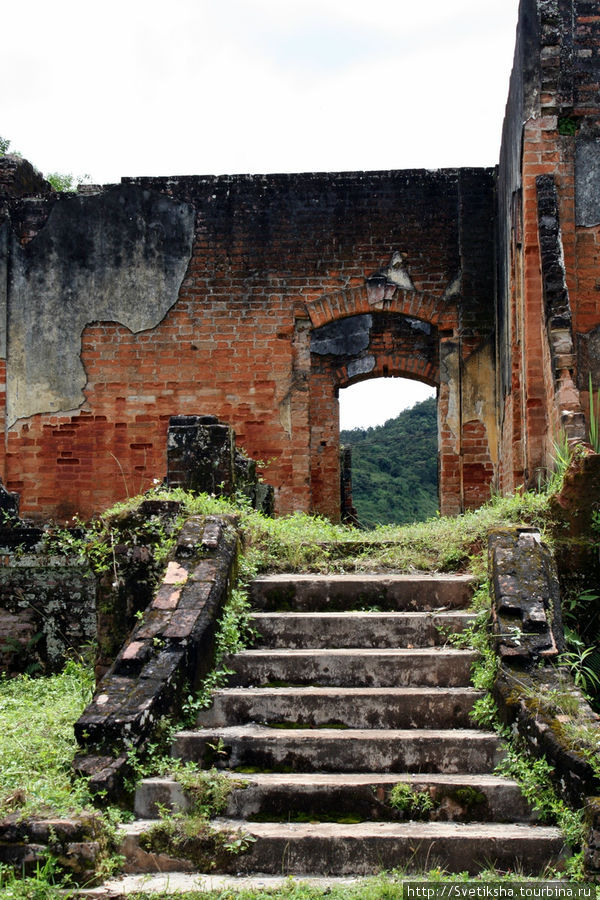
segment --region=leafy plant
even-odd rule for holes
[[[31,875],[19,877],[11,867],[0,864],[0,890],[3,900],[60,900],[67,900],[75,895],[75,889],[70,889],[69,884],[70,880],[68,876],[58,870],[57,861],[50,854],[43,863],[37,863],[35,872]]]
[[[63,173],[54,172],[46,174],[45,178],[56,192],[72,192],[76,191],[78,185],[84,183],[89,183],[92,179],[88,174],[76,176],[70,173]]]
[[[598,651],[594,646],[585,647],[582,640],[576,639],[572,632],[569,644],[573,649],[565,651],[559,656],[558,664],[568,669],[574,681],[575,685],[588,695],[592,694],[594,690],[600,687],[600,676],[591,666],[586,664],[587,659]]]
[[[555,493],[559,491],[562,485],[567,470],[571,462],[573,452],[569,444],[568,436],[565,430],[562,428],[554,442],[554,452],[553,456],[554,466],[554,471],[550,474],[546,486],[546,493]]]
[[[219,622],[215,639],[215,659],[213,668],[204,679],[196,694],[188,694],[182,706],[184,721],[188,724],[193,724],[198,712],[210,705],[214,691],[225,684],[232,671],[227,664],[227,658],[248,646],[254,640],[256,632],[251,623],[251,607],[246,588],[237,587],[232,590],[230,597],[226,604]]]
[[[529,755],[525,746],[517,739],[506,745],[506,754],[495,770],[500,774],[515,779],[519,784],[524,797],[538,813],[542,822],[555,823],[561,828],[569,845],[574,848],[578,848],[585,838],[584,809],[572,810],[558,795],[553,784],[553,768],[544,757],[534,758]]]
[[[398,782],[392,789],[389,796],[389,802],[392,807],[400,811],[406,812],[408,815],[419,818],[425,815],[430,811],[435,808],[435,802],[429,791],[425,790],[418,791],[413,789],[410,785],[404,782]]]
[[[558,118],[558,133],[563,136],[572,136],[577,133],[579,125],[576,119],[570,116],[563,116]]]

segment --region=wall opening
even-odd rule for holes
[[[339,389],[340,429],[340,446],[352,448],[352,500],[360,526],[367,527],[382,524],[402,524],[424,520],[439,510],[437,396],[436,388],[415,380],[398,377],[376,377]]]

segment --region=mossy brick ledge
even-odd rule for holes
[[[75,735],[84,752],[77,756],[74,765],[77,772],[89,776],[91,789],[116,799],[128,770],[127,753],[152,738],[162,717],[176,713],[184,687],[197,683],[210,668],[213,660],[216,623],[236,576],[239,542],[235,517],[215,516],[196,516],[187,520],[182,528],[162,581],[152,600],[131,632],[110,668],[99,684],[95,696],[75,725]]]
[[[494,694],[504,723],[512,726],[524,741],[532,753],[537,756],[544,755],[555,769],[556,785],[567,801],[574,805],[581,805],[589,795],[600,792],[600,780],[595,776],[593,768],[578,744],[568,733],[568,724],[591,726],[600,730],[600,721],[581,693],[574,685],[569,673],[548,667],[539,670],[515,671],[502,664],[494,686]],[[553,704],[553,697],[568,695],[576,701],[576,712],[568,716]]]
[[[517,526],[492,532],[488,538],[489,571],[493,595],[493,629],[496,636],[498,652],[501,658],[529,667],[542,659],[554,659],[564,648],[558,577],[551,551],[542,543],[540,533],[534,528]]]
[[[62,870],[69,873],[78,884],[89,884],[105,859],[113,849],[107,828],[99,813],[87,813],[61,819],[57,818],[23,817],[18,811],[0,821],[0,862],[11,867],[20,873],[35,873],[37,867],[43,865],[49,854],[53,856]]]
[[[574,806],[584,806],[588,812],[588,837],[584,848],[587,879],[596,881],[600,879],[600,783],[582,742],[572,736],[571,726],[600,731],[600,718],[591,708],[566,669],[547,664],[557,659],[564,648],[558,576],[552,553],[543,543],[537,529],[516,526],[490,533],[488,542],[493,624],[500,662],[493,690],[501,719],[519,735],[534,756],[545,756],[554,768],[554,783],[566,801]]]
[[[112,545],[113,564],[98,577],[96,680],[100,681],[114,662],[119,651],[137,622],[137,618],[152,601],[155,587],[163,573],[155,552],[166,534],[170,537],[175,533],[177,519],[182,515],[182,504],[178,501],[149,498],[144,500],[136,507],[110,517],[110,528],[116,536]]]

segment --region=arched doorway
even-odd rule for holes
[[[339,389],[368,378],[396,376],[419,380],[438,389],[438,445],[440,513],[450,516],[481,505],[489,499],[497,472],[498,454],[493,333],[481,335],[470,329],[466,333],[460,318],[457,297],[436,296],[384,285],[372,285],[368,278],[366,284],[311,301],[305,306],[310,322],[307,335],[306,360],[308,381],[307,420],[309,435],[309,487],[312,511],[338,521],[340,517]]]
[[[339,390],[367,379],[397,377],[414,379],[436,388],[440,386],[439,345],[437,326],[418,318],[393,312],[375,311],[338,319],[312,330],[310,343],[311,359],[310,394],[311,442],[311,478],[314,509],[336,520],[340,517],[339,461]]]

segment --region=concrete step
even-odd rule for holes
[[[382,687],[427,685],[432,686],[457,687],[470,685],[470,669],[478,655],[473,651],[442,648],[381,650],[356,648],[352,649],[291,650],[245,650],[226,660],[226,664],[233,671],[229,681],[232,686],[290,686],[294,685]]]
[[[362,612],[353,611],[334,613],[316,612],[293,613],[254,613],[252,621],[260,636],[254,644],[254,648],[346,648],[367,647],[374,648],[423,647],[442,646],[447,643],[446,634],[463,631],[475,617],[473,612],[457,611],[440,613],[428,612],[408,613],[404,612]]]
[[[471,688],[388,687],[364,688],[332,687],[328,688],[296,687],[292,688],[238,688],[222,689],[215,692],[212,706],[199,714],[197,721],[198,726],[213,728],[255,722],[320,727],[330,725],[344,725],[351,728],[368,729],[424,727],[435,724],[438,729],[473,727],[468,716],[475,702],[484,693]]]
[[[499,741],[495,734],[476,730],[392,729],[381,730],[344,729],[277,729],[256,725],[247,725],[227,728],[180,732],[176,734],[172,749],[173,756],[209,767],[287,772],[370,772],[407,772],[472,773],[492,771],[501,756]]]
[[[354,817],[360,820],[399,820],[415,818],[414,809],[398,810],[389,803],[391,789],[399,783],[407,784],[416,792],[427,792],[432,802],[431,808],[418,817],[436,821],[481,821],[530,822],[535,819],[515,781],[492,775],[395,774],[394,773],[304,773],[284,774],[262,773],[247,775],[225,773],[233,785],[223,815],[228,818],[280,821],[338,821],[343,818]],[[153,778],[142,781],[135,791],[135,814],[141,818],[159,818],[161,808],[177,812],[189,812],[194,804],[177,781],[169,778]]]
[[[76,896],[88,900],[131,900],[139,896],[156,895],[158,900],[163,900],[167,896],[189,896],[191,900],[223,898],[231,900],[243,892],[253,892],[258,896],[268,898],[273,891],[280,890],[291,892],[292,887],[291,878],[287,876],[262,876],[258,874],[249,876],[203,874],[192,872],[170,871],[166,872],[135,874],[113,877],[94,888],[78,888]],[[323,893],[335,888],[355,886],[363,879],[348,877],[314,877],[301,879],[302,888],[308,885]],[[391,875],[389,881],[390,885],[398,884]],[[369,890],[369,882],[365,882],[365,891]]]
[[[493,867],[535,875],[557,862],[564,854],[564,841],[559,829],[518,824],[417,822],[396,823],[374,822],[346,825],[334,823],[296,824],[243,822],[235,819],[215,819],[211,824],[212,829],[229,837],[246,836],[246,849],[239,854],[221,853],[218,859],[211,855],[211,863],[216,863],[215,872],[309,875],[369,875],[387,869],[400,868],[410,872],[437,867],[453,872],[476,874],[482,869]],[[146,820],[139,820],[122,828],[122,852],[127,860],[125,870],[129,873],[190,870],[190,864],[164,852],[157,854],[140,849],[140,836],[155,824]],[[187,839],[190,848],[193,840]]]
[[[438,611],[468,607],[472,596],[473,580],[471,576],[429,575],[356,574],[342,575],[297,575],[283,574],[257,577],[251,584],[251,600],[256,609],[268,611],[327,611],[350,610],[417,611]]]

